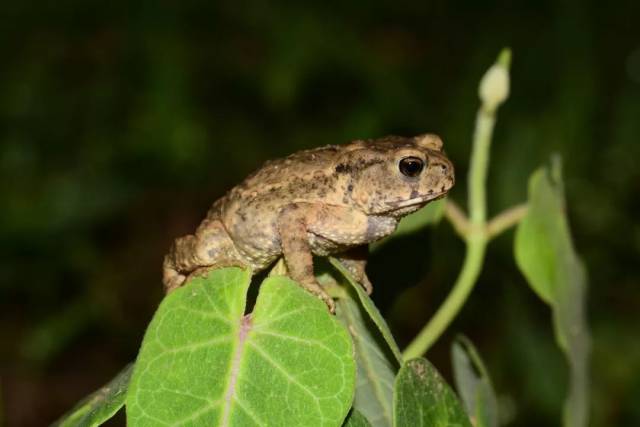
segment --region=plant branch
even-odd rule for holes
[[[459,275],[451,291],[444,302],[439,308],[436,313],[429,322],[406,348],[403,353],[404,360],[406,360],[423,355],[441,335],[455,317],[471,292],[482,267],[486,245],[484,242],[476,241],[468,244],[463,266]]]
[[[500,234],[509,228],[519,223],[524,217],[528,211],[528,207],[526,203],[523,203],[507,209],[490,220],[486,227],[486,233],[488,238],[491,239]]]
[[[447,199],[444,212],[445,216],[449,221],[452,225],[457,234],[465,240],[469,234],[470,230],[470,224],[468,219],[463,211],[457,203],[450,199]]]

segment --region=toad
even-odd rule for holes
[[[454,167],[443,152],[441,139],[432,133],[413,137],[389,136],[377,139],[359,140],[343,145],[332,145],[298,152],[282,159],[270,161],[214,203],[195,233],[177,238],[163,262],[163,282],[167,293],[180,287],[189,276],[224,266],[238,266],[251,269],[255,273],[265,269],[283,255],[289,276],[305,289],[323,300],[334,313],[334,301],[318,283],[314,274],[312,254],[322,256],[335,255],[369,294],[373,288],[365,273],[367,245],[392,233],[402,217],[447,194],[454,184]]]

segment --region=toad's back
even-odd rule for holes
[[[336,158],[344,147],[331,145],[323,147],[301,151],[280,159],[268,161],[259,169],[250,175],[228,194],[232,197],[240,197],[257,192],[268,192],[273,188],[287,187],[291,189],[302,180],[306,181],[321,176],[329,176],[332,172],[332,167]]]
[[[335,161],[345,147],[335,146],[326,146],[320,148],[298,152],[287,157],[270,161],[231,190],[210,209],[208,218],[221,220],[239,250],[251,259],[262,258],[257,264],[268,263],[281,252],[277,229],[277,217],[284,206],[301,202],[337,204],[342,201],[344,191],[343,186],[335,175]]]

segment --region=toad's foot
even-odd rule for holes
[[[186,280],[186,276],[182,274],[174,267],[173,260],[171,256],[167,255],[164,259],[163,266],[163,281],[165,293],[167,294],[182,286]]]
[[[332,297],[326,292],[322,286],[315,281],[311,282],[301,283],[300,284],[304,289],[322,300],[327,306],[331,314],[335,314],[335,303]]]
[[[365,272],[367,253],[368,255],[368,246],[360,246],[338,255],[337,258],[352,276],[353,280],[360,284],[364,288],[368,295],[372,295],[373,287]]]

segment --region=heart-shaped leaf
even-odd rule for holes
[[[354,409],[360,411],[374,427],[390,427],[392,420],[393,384],[398,367],[399,366],[377,327],[360,304],[355,289],[348,284],[344,284],[344,291],[337,300],[337,316],[347,327],[353,338],[357,367],[355,399],[353,405]]]
[[[533,290],[548,304],[552,307],[554,328],[557,342],[567,356],[571,370],[569,392],[564,411],[564,426],[580,427],[588,425],[588,383],[590,338],[586,320],[586,296],[587,288],[586,271],[574,248],[566,213],[560,160],[556,157],[550,168],[542,168],[533,173],[529,182],[529,207],[526,215],[517,228],[515,243],[515,256],[517,264]]]
[[[352,409],[349,414],[342,427],[371,427],[371,425],[365,417],[361,413],[354,409]]]
[[[361,285],[356,282],[348,271],[339,261],[331,257],[330,262],[347,280],[358,296],[361,304],[382,335],[398,364],[402,363],[402,354],[386,322],[369,296],[364,290]]]
[[[458,336],[452,347],[452,362],[455,384],[469,416],[474,419],[476,427],[498,427],[498,411],[497,400],[488,373],[478,353],[470,340],[463,336]]]
[[[92,427],[100,425],[115,415],[118,410],[124,405],[127,389],[133,368],[133,364],[129,364],[114,378],[110,382],[81,401],[67,414],[53,424],[54,427]]]
[[[164,300],[147,330],[136,364],[127,399],[127,420],[129,426],[182,425],[231,426],[274,425],[340,426],[348,412],[354,395],[355,369],[352,342],[344,327],[330,314],[324,304],[289,279],[282,277],[270,277],[262,284],[253,313],[244,315],[245,303],[251,273],[235,268],[213,270],[207,277],[193,279],[184,287],[175,291]]]
[[[454,393],[431,364],[425,358],[416,358],[408,361],[402,366],[395,381],[394,392],[394,427],[471,427],[470,421],[461,404]]]

